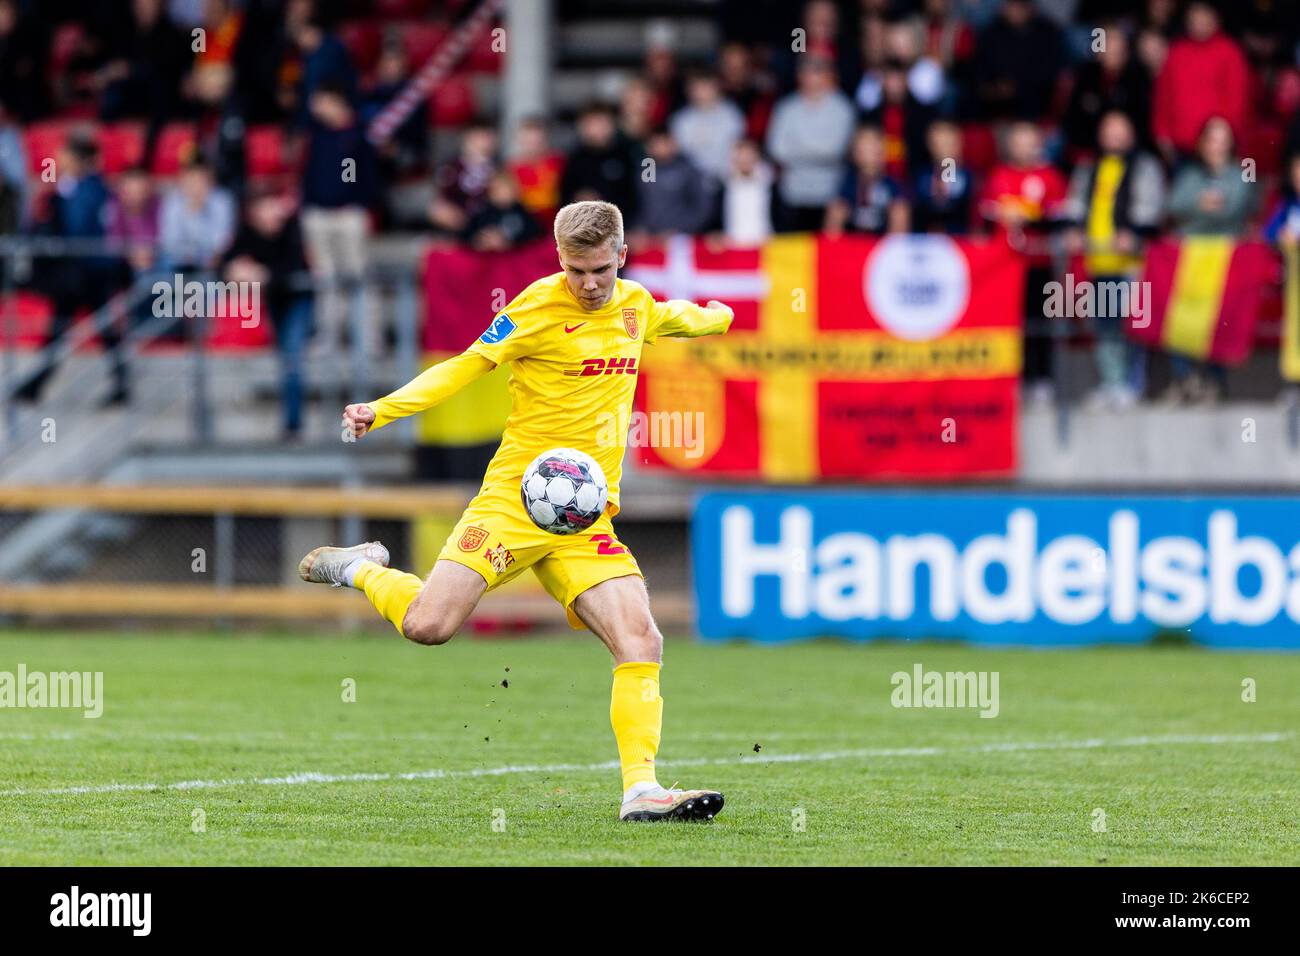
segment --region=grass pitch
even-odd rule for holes
[[[620,824],[616,818],[619,784],[608,720],[610,661],[591,637],[489,641],[460,639],[443,648],[419,648],[392,637],[176,634],[120,635],[0,632],[0,671],[103,671],[105,706],[99,720],[68,710],[0,709],[0,864],[1081,864],[1295,864],[1300,857],[1296,768],[1300,761],[1300,656],[1209,653],[1192,649],[986,650],[943,644],[706,645],[669,639],[662,685],[666,705],[660,779],[724,790],[727,808],[712,825]],[[1000,714],[985,720],[974,710],[893,708],[890,677],[918,663],[927,670],[999,672]],[[1257,681],[1257,701],[1241,700],[1245,677]],[[345,679],[355,681],[355,702],[344,702]]]

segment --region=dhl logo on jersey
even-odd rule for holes
[[[564,374],[570,376],[590,376],[624,374],[634,375],[638,373],[636,357],[612,357],[608,358],[590,358],[582,361],[581,368],[564,370]]]

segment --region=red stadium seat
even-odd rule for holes
[[[116,175],[131,167],[139,164],[144,158],[145,141],[145,131],[143,123],[129,123],[126,122],[106,125],[100,128],[98,138],[101,168],[102,172],[108,175]]]
[[[29,170],[32,175],[40,175],[45,160],[54,158],[66,139],[70,124],[66,121],[55,120],[33,123],[25,129],[25,141]]]
[[[193,123],[173,122],[162,128],[154,148],[151,166],[151,170],[156,176],[174,176],[197,151],[197,134]]]
[[[373,6],[375,16],[382,20],[389,20],[423,16],[428,12],[431,5],[431,0],[374,0]]]
[[[275,125],[249,126],[245,137],[246,169],[250,177],[282,175],[290,170],[290,165],[285,154],[286,146],[283,130]]]
[[[490,28],[479,36],[472,45],[467,53],[463,67],[472,73],[495,74],[501,71],[505,53],[493,50],[494,37],[493,31],[502,25],[498,22],[494,22]]]
[[[0,316],[6,324],[12,321],[13,341],[18,349],[38,347],[42,344],[52,316],[52,307],[50,301],[42,295],[28,291],[18,291],[0,297]],[[5,345],[8,328],[0,327],[5,334],[0,334],[0,349]]]
[[[466,76],[457,74],[450,77],[435,89],[429,100],[429,119],[433,126],[443,128],[452,128],[465,126],[475,118],[477,107],[472,84]]]
[[[448,30],[441,25],[417,22],[400,24],[400,38],[411,69],[416,70],[423,66],[447,36]]]
[[[998,160],[996,140],[992,129],[988,124],[972,123],[962,125],[962,148],[964,164],[977,173],[985,173],[992,169]]]

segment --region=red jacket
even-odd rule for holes
[[[1202,42],[1184,38],[1173,43],[1155,85],[1152,124],[1155,137],[1159,140],[1169,140],[1180,150],[1193,151],[1203,125],[1212,116],[1223,116],[1230,124],[1240,148],[1247,126],[1250,107],[1250,69],[1238,45],[1225,34],[1219,33]]]

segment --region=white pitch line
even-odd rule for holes
[[[742,763],[776,763],[821,762],[850,759],[949,755],[1176,745],[1209,745],[1282,742],[1295,736],[1292,732],[1268,732],[1257,734],[1237,734],[1141,736],[1108,740],[1097,738],[1070,741],[1020,742],[991,743],[969,748],[915,747],[850,749],[809,753],[775,754],[736,758],[691,758],[663,761],[660,765],[673,767],[731,765]],[[487,777],[531,773],[589,772],[618,769],[618,761],[581,764],[511,765],[463,770],[432,769],[423,771],[334,774],[303,772],[275,777],[180,781],[166,784],[150,783],[119,783],[40,789],[18,788],[0,791],[0,797],[70,795],[171,790],[180,791],[245,786],[290,786],[295,785]]]

